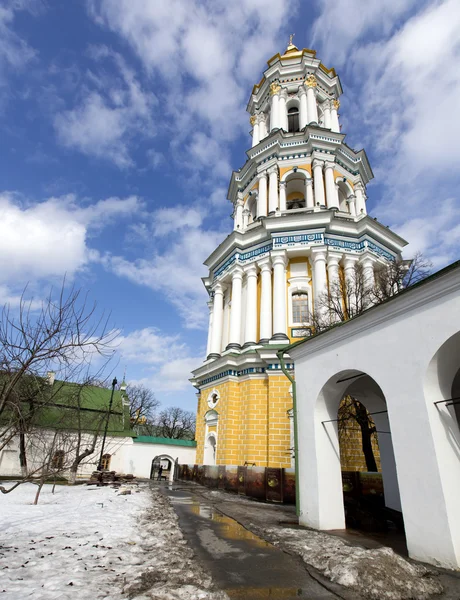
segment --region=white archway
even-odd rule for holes
[[[354,370],[345,370],[335,374],[324,384],[318,396],[315,409],[315,419],[316,455],[318,475],[320,483],[316,500],[317,505],[311,515],[313,527],[324,529],[345,529],[345,516],[342,483],[340,452],[337,419],[339,404],[344,396],[349,395],[361,402],[372,415],[377,429],[383,434],[379,437],[380,454],[386,507],[401,512],[401,505],[395,460],[385,397],[380,387],[373,378],[365,373]]]
[[[165,454],[162,454],[155,456],[152,462],[150,474],[150,479],[155,479],[158,475],[158,467],[160,464],[163,468],[163,472],[167,473],[168,478],[169,482],[173,482],[174,478],[174,470],[175,460],[172,456]]]
[[[204,465],[216,465],[217,440],[217,435],[213,432],[211,432],[206,435],[204,450]]]

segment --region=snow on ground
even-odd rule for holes
[[[78,486],[74,487],[56,486],[55,495],[51,493],[52,485],[44,486],[37,506],[32,505],[37,487],[31,484],[24,484],[9,494],[0,496],[0,597],[4,600],[21,600],[30,596],[37,600],[115,599],[127,598],[173,600],[225,600],[226,594],[214,591],[211,579],[196,562],[179,529],[176,515],[166,499],[156,490],[151,490],[146,484],[126,486],[133,492],[129,495],[122,495],[112,487]]]
[[[335,536],[311,530],[284,528],[265,528],[266,538],[286,549],[301,556],[304,562],[314,567],[333,582],[354,589],[367,598],[374,600],[424,600],[443,591],[442,585],[434,577],[436,573],[419,564],[409,562],[387,547],[371,550],[349,545]]]

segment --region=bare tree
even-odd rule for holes
[[[57,295],[53,292],[43,301],[40,309],[36,313],[32,308],[32,301],[26,301],[24,291],[17,311],[12,311],[7,304],[0,313],[0,451],[18,435],[22,482],[29,481],[46,470],[47,453],[41,452],[44,462],[39,466],[28,467],[26,438],[31,438],[32,434],[37,437],[40,429],[64,428],[61,398],[64,384],[69,381],[79,381],[82,387],[89,381],[86,374],[97,356],[109,360],[113,353],[117,332],[109,329],[106,316],[96,314],[96,305],[88,303],[88,298],[72,287],[66,291],[65,279]],[[73,417],[80,414],[78,402],[74,407]],[[65,408],[72,409],[66,397]]]
[[[429,275],[432,265],[421,253],[417,253],[412,260],[397,260],[380,266],[374,273],[374,282],[366,281],[364,269],[359,262],[345,272],[340,272],[338,278],[329,284],[329,290],[320,295],[317,300],[312,320],[315,331],[320,332],[338,323],[346,321],[360,314],[369,307],[388,299],[425,278]]]
[[[347,395],[341,401],[338,412],[338,427],[339,439],[342,447],[346,444],[348,436],[356,430],[358,425],[361,436],[361,440],[362,450],[365,458],[367,471],[372,472],[377,472],[378,470],[372,445],[372,437],[376,432],[376,428],[372,418],[363,404],[351,396]]]
[[[153,391],[141,384],[133,384],[127,386],[126,393],[128,397],[130,405],[129,409],[130,413],[130,419],[132,427],[135,428],[140,425],[144,426],[153,424],[156,417],[156,412],[161,403],[157,400]]]
[[[409,287],[424,279],[430,274],[432,267],[432,263],[421,254],[423,253],[417,252],[412,260],[399,260],[388,264],[387,266],[377,270],[375,274],[375,284],[372,290],[372,300],[374,304],[381,302],[395,295],[404,289]]]
[[[156,423],[158,435],[169,438],[178,439],[194,439],[196,418],[194,413],[178,407],[169,407],[160,412]]]
[[[352,269],[348,269],[346,274],[340,272],[338,278],[330,283],[328,291],[321,294],[317,300],[313,317],[313,325],[316,332],[319,332],[328,328],[339,322],[343,322],[360,314],[370,304],[372,296],[372,291],[365,280],[364,273],[362,266],[358,263]]]

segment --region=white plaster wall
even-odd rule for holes
[[[301,522],[323,530],[344,527],[343,505],[337,437],[335,424],[322,425],[321,421],[336,418],[336,408],[330,400],[333,396],[339,399],[350,387],[350,382],[336,384],[337,380],[361,372],[367,373],[380,387],[386,400],[397,471],[397,480],[388,491],[393,498],[398,483],[409,551],[412,557],[454,568],[460,567],[460,512],[458,508],[460,485],[459,428],[448,409],[435,407],[434,400],[451,397],[447,383],[441,391],[438,384],[440,367],[431,363],[439,348],[460,329],[460,277],[457,269],[404,294],[388,303],[377,307],[348,324],[324,334],[290,351],[296,366],[301,512]],[[450,370],[460,367],[458,362]]]
[[[127,462],[125,466],[126,471],[133,474],[137,477],[149,478],[150,474],[152,461],[155,457],[164,455],[172,458],[173,462],[178,458],[180,464],[195,464],[196,448],[184,446],[178,446],[166,444],[156,444],[136,442],[132,446],[131,450],[127,458]]]

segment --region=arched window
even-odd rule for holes
[[[65,455],[64,451],[60,450],[59,450],[54,453],[54,454],[52,458],[52,464],[51,462],[52,469],[59,470],[57,469],[62,469],[64,465],[64,459]]]
[[[102,456],[101,463],[102,470],[109,470],[110,466],[111,456],[110,454],[105,454]]]
[[[288,131],[291,132],[298,132],[299,130],[299,111],[298,107],[291,107],[288,111]]]
[[[306,292],[299,291],[292,294],[292,313],[293,323],[301,325],[309,322],[308,295]]]

